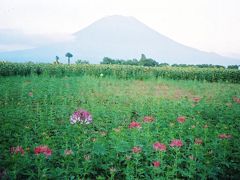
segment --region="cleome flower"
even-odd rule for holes
[[[180,123],[184,123],[186,119],[186,117],[185,116],[181,116],[177,118],[177,121]]]
[[[166,145],[159,143],[161,142],[157,142],[153,144],[153,148],[157,151],[157,150],[160,151],[166,151]]]
[[[230,139],[232,136],[229,134],[220,134],[218,137],[221,139]]]
[[[171,141],[170,146],[173,147],[179,147],[183,146],[183,142],[182,141],[178,139],[175,139]]]
[[[195,139],[194,143],[200,145],[203,143],[203,140],[199,138],[195,138]]]
[[[152,163],[154,167],[159,167],[160,166],[160,162],[159,161],[155,161]]]
[[[47,147],[49,146],[43,146],[41,145],[39,146],[34,149],[34,153],[37,155],[40,154],[44,154],[46,157],[51,156],[52,152],[53,151],[49,148]]]
[[[135,153],[140,153],[142,151],[141,147],[136,146],[132,148],[132,152]]]
[[[153,122],[154,121],[154,117],[150,116],[145,116],[143,120],[145,122]]]
[[[240,98],[239,98],[235,96],[233,97],[233,101],[239,104],[240,104]]]
[[[130,123],[129,128],[141,128],[141,124],[137,122],[134,121]]]
[[[12,154],[16,154],[21,153],[19,154],[24,155],[24,148],[23,150],[22,146],[18,146],[16,147],[12,147],[11,146],[10,151]]]
[[[72,150],[71,149],[67,149],[64,151],[64,155],[68,156],[69,155],[73,155],[74,154]]]
[[[198,103],[201,99],[200,97],[193,97],[192,99],[194,103]]]
[[[85,110],[81,109],[79,109],[79,110],[73,113],[73,114],[70,118],[70,123],[73,124],[77,123],[78,122],[82,124],[88,124],[92,123],[92,117],[90,113]]]

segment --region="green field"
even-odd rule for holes
[[[210,83],[206,82],[149,78],[144,80],[128,79],[121,79],[114,77],[100,77],[84,75],[80,76],[63,76],[59,77],[39,76],[20,76],[0,77],[0,137],[1,141],[0,150],[0,178],[11,179],[123,179],[171,179],[177,178],[182,179],[186,178],[193,179],[240,179],[240,150],[239,146],[240,138],[240,84],[220,83]],[[93,120],[93,124],[70,124],[70,117],[77,109],[84,109],[91,113]],[[34,149],[41,145],[47,146],[51,151],[51,155],[47,156],[43,154],[36,155]],[[181,140],[182,144],[179,148],[170,145],[173,139]],[[165,145],[167,150],[156,149],[152,146],[158,142]],[[141,127],[129,128],[131,122],[139,122]],[[22,146],[21,152],[14,150],[10,151],[11,147]],[[146,115],[155,120],[151,122],[144,122]],[[181,123],[176,118],[185,116],[185,121]]]

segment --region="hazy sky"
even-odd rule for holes
[[[0,0],[0,29],[6,29],[21,30],[27,33],[72,33],[80,30],[96,20],[108,15],[120,15],[133,16],[155,30],[183,44],[203,50],[223,54],[233,53],[240,54],[240,0],[145,0],[57,0]]]

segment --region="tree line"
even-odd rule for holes
[[[127,65],[145,66],[158,67],[164,67],[168,66],[177,67],[190,67],[207,68],[226,68],[226,67],[221,65],[203,64],[194,65],[188,64],[174,64],[170,65],[167,63],[159,63],[155,60],[151,58],[147,58],[144,54],[142,54],[140,59],[130,59],[126,60],[120,59],[113,59],[108,57],[104,57],[100,64],[110,64]],[[240,65],[231,65],[227,66],[227,69],[238,69],[240,66]]]
[[[226,67],[221,65],[203,64],[194,65],[188,64],[174,64],[170,65],[167,63],[160,63],[155,60],[151,58],[147,58],[144,54],[142,54],[140,59],[130,59],[126,60],[120,59],[113,59],[108,57],[104,57],[100,64],[109,64],[128,65],[142,66],[155,67],[164,67],[168,66],[177,67],[190,67],[207,68],[226,68]],[[78,60],[74,62],[77,64],[90,64],[89,61],[85,60],[78,59]],[[70,58],[72,58],[74,56],[69,52],[64,55],[68,58],[68,63],[70,66]],[[240,65],[231,65],[227,66],[227,69],[238,69],[240,66]],[[60,64],[58,55],[56,57],[54,63],[55,64]]]

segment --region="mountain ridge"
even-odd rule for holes
[[[60,56],[60,61],[64,59],[66,61],[64,56],[66,52],[70,52],[74,55],[74,59],[84,59],[89,61],[92,63],[99,63],[105,56],[117,59],[128,59],[139,58],[141,54],[146,54],[147,57],[150,57],[160,62],[172,64],[176,63],[179,64],[218,64],[220,65],[235,64],[240,61],[237,59],[221,56],[215,53],[204,52],[182,44],[171,39],[150,28],[135,18],[130,16],[123,16],[115,15],[102,18],[79,31],[73,32],[74,40],[70,42],[55,43],[41,47],[38,47],[33,49],[0,53],[0,59],[9,60],[21,61],[21,57],[25,61],[48,62],[52,62],[56,56]]]

